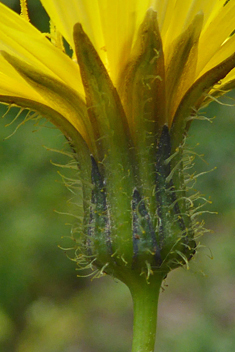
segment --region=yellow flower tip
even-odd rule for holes
[[[21,11],[21,15],[26,21],[30,22],[30,17],[29,19],[28,11],[27,0],[20,0]]]

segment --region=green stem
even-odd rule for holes
[[[132,295],[134,308],[134,314],[133,337],[132,352],[153,352],[155,343],[157,320],[157,314],[158,300],[161,284],[163,278],[155,273],[150,279],[149,284],[144,277],[143,280],[137,282],[129,287]]]

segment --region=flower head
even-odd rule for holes
[[[26,1],[21,0],[22,12],[21,17],[0,3],[1,22],[0,27],[0,101],[36,111],[54,123],[64,133],[74,150],[83,183],[84,210],[83,233],[81,237],[78,258],[89,258],[102,271],[113,274],[125,282],[130,272],[139,274],[143,272],[148,276],[155,271],[161,272],[163,276],[173,268],[188,262],[195,252],[194,236],[197,231],[192,208],[193,200],[187,197],[183,169],[183,149],[184,139],[191,122],[197,115],[198,110],[220,95],[233,88],[235,81],[234,25],[235,1],[215,0],[194,1],[172,0],[116,0],[110,1],[102,0],[40,0],[52,20],[49,34],[43,34],[31,25],[28,19]],[[64,46],[65,40],[72,49],[72,56],[67,55]]]

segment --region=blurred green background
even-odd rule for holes
[[[88,278],[78,278],[75,263],[67,258],[66,253],[57,247],[70,245],[70,241],[63,238],[70,235],[70,227],[65,225],[73,220],[69,216],[57,214],[54,210],[66,213],[72,211],[68,201],[71,197],[51,161],[58,163],[66,163],[67,159],[62,155],[46,150],[43,146],[56,149],[66,149],[66,143],[60,132],[48,124],[44,127],[40,127],[31,122],[24,125],[10,139],[2,140],[14,131],[18,123],[5,127],[17,113],[13,110],[1,123],[0,134],[0,230],[0,352],[125,352],[131,350],[132,324],[132,304],[130,294],[123,284],[107,277],[92,281]],[[209,171],[216,166],[217,169],[199,178],[195,187],[211,199],[213,203],[206,208],[211,211],[218,211],[218,215],[205,214],[206,227],[214,231],[200,239],[202,247],[190,266],[191,270],[179,269],[169,275],[160,298],[156,352],[226,352],[235,351],[235,164],[235,107],[213,104],[204,112],[207,117],[217,116],[212,123],[204,121],[197,121],[193,124],[188,142],[198,154],[204,154],[204,161],[198,158],[196,164],[196,172]],[[45,14],[37,0],[29,0],[31,21],[41,29],[46,31],[48,27]],[[5,0],[4,3],[18,11],[19,7],[18,1]],[[235,104],[235,100],[226,100],[231,104]],[[7,109],[2,107],[0,115]]]

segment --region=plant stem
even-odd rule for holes
[[[133,340],[132,348],[132,352],[153,352],[155,343],[157,320],[157,315],[158,299],[161,285],[162,281],[162,276],[157,276],[156,273],[151,277],[151,279],[148,283],[144,277],[143,280],[133,283],[129,287],[132,295],[134,308]]]

